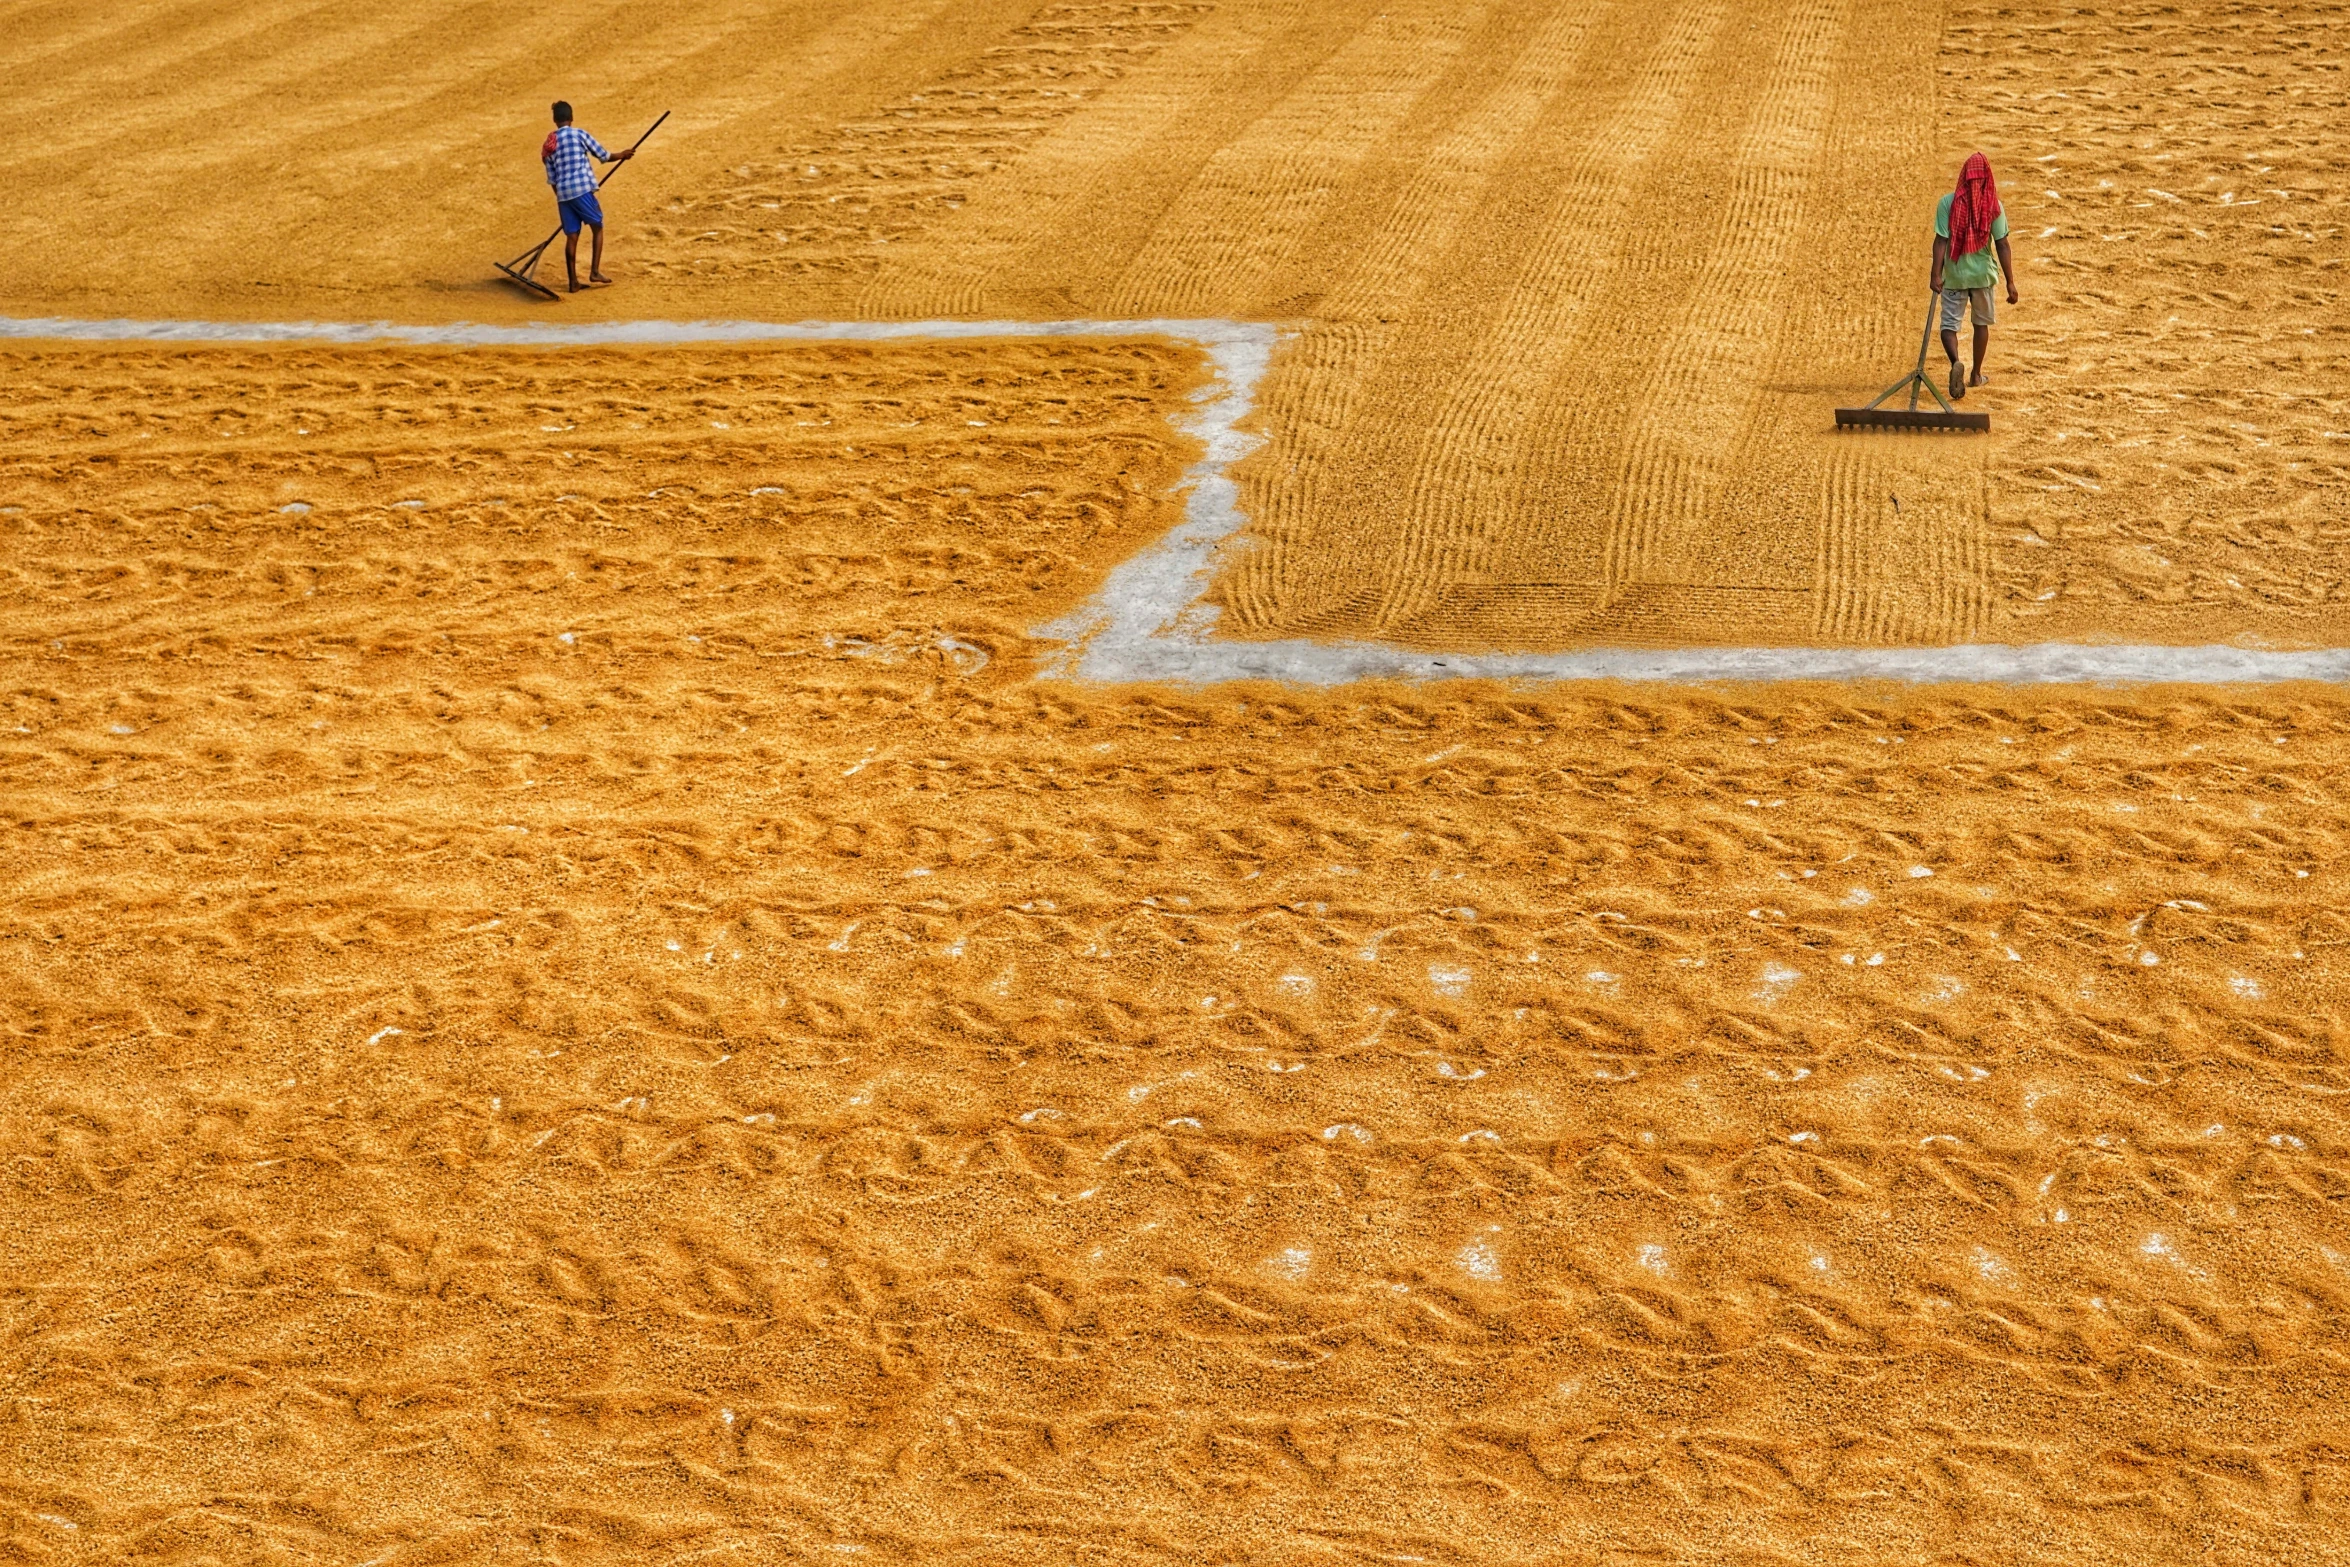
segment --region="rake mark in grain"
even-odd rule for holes
[[[1416,444],[1404,484],[1391,485],[1400,498],[1399,535],[1383,577],[1375,621],[1383,631],[1425,614],[1457,570],[1474,565],[1458,558],[1477,528],[1498,492],[1504,494],[1514,457],[1526,439],[1534,358],[1573,336],[1605,260],[1623,241],[1623,229],[1612,221],[1698,85],[1699,71],[1728,11],[1713,4],[1684,4],[1663,29],[1641,29],[1654,41],[1594,147],[1544,172],[1555,179],[1543,195],[1536,241],[1507,261],[1509,282],[1498,305],[1476,310],[1462,325],[1471,351],[1455,356],[1456,373],[1439,413]]]
[[[1255,298],[1367,155],[1386,137],[1474,36],[1465,15],[1396,20],[1375,16],[1268,114],[1210,159],[1133,260],[1113,296],[1120,306],[1180,315],[1236,293]]]
[[[887,260],[880,247],[908,241],[949,220],[968,201],[973,185],[1018,158],[1027,148],[1215,9],[1194,0],[1145,0],[1141,3],[1051,4],[964,66],[820,140],[785,149],[774,162],[740,168],[738,181],[723,191],[674,204],[669,224],[648,231],[651,239],[670,240],[654,270],[692,280],[750,273],[871,278]]]
[[[1346,270],[1326,295],[1318,320],[1292,345],[1262,396],[1267,426],[1282,433],[1279,449],[1245,471],[1251,531],[1268,546],[1239,552],[1218,585],[1219,600],[1243,628],[1270,626],[1278,613],[1312,613],[1302,597],[1313,581],[1300,555],[1311,530],[1345,492],[1345,479],[1331,473],[1346,446],[1393,439],[1391,433],[1353,429],[1376,378],[1390,374],[1408,319],[1399,304],[1422,299],[1446,281],[1442,258],[1458,254],[1462,235],[1500,176],[1575,74],[1591,38],[1592,22],[1582,13],[1561,11],[1514,51],[1506,70],[1493,71],[1491,53],[1477,51],[1478,74],[1489,88],[1427,154],[1423,165],[1365,238],[1350,239]]]
[[[1702,584],[1713,565],[1693,531],[1721,525],[1713,510],[1724,483],[1723,461],[1748,428],[1761,397],[1756,370],[1771,359],[1785,324],[1790,270],[1805,244],[1798,223],[1831,96],[1831,66],[1849,5],[1824,3],[1802,6],[1786,17],[1773,64],[1732,158],[1737,177],[1718,212],[1716,236],[1691,284],[1688,310],[1661,339],[1662,351],[1629,404],[1629,446],[1614,480],[1602,575],[1606,595],[1594,633],[1607,638],[1606,609],[1636,583]]]

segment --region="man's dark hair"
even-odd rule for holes
[[[554,122],[559,125],[570,124],[573,118],[573,111],[571,105],[564,101],[556,101],[552,106],[552,111]]]

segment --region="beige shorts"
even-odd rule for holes
[[[1944,288],[1941,295],[1940,330],[1953,332],[1959,328],[1971,302],[1973,324],[1977,327],[1990,327],[1994,322],[1993,290],[1987,287],[1968,290]]]

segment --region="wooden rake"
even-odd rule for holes
[[[544,240],[510,262],[493,262],[494,266],[510,281],[523,289],[559,303],[563,297],[550,287],[535,278],[535,271],[545,253],[563,232],[559,223],[557,228]],[[670,111],[665,111],[627,150],[633,154],[669,116]],[[616,161],[613,166],[601,175],[597,184],[598,191],[626,165]]]
[[[1837,427],[1862,427],[1989,431],[1989,413],[1958,413],[1925,370],[1941,296],[1938,292],[1929,296],[1929,307],[1915,368],[1861,408],[1836,408],[1834,416]],[[1885,408],[1880,406],[1905,390],[1909,393],[1907,408]],[[1940,409],[1920,410],[1918,393],[1921,388],[1931,395]]]

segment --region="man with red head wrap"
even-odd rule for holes
[[[2007,224],[1987,157],[1973,153],[1962,167],[1955,190],[1941,199],[1936,219],[1930,286],[1941,293],[1940,335],[1951,363],[1949,389],[1952,399],[1963,399],[1968,384],[1984,384],[1983,366],[1994,316],[1991,285],[2004,278],[2007,304],[2018,303]],[[1971,383],[1961,363],[1957,328],[1971,307],[1974,324]]]

